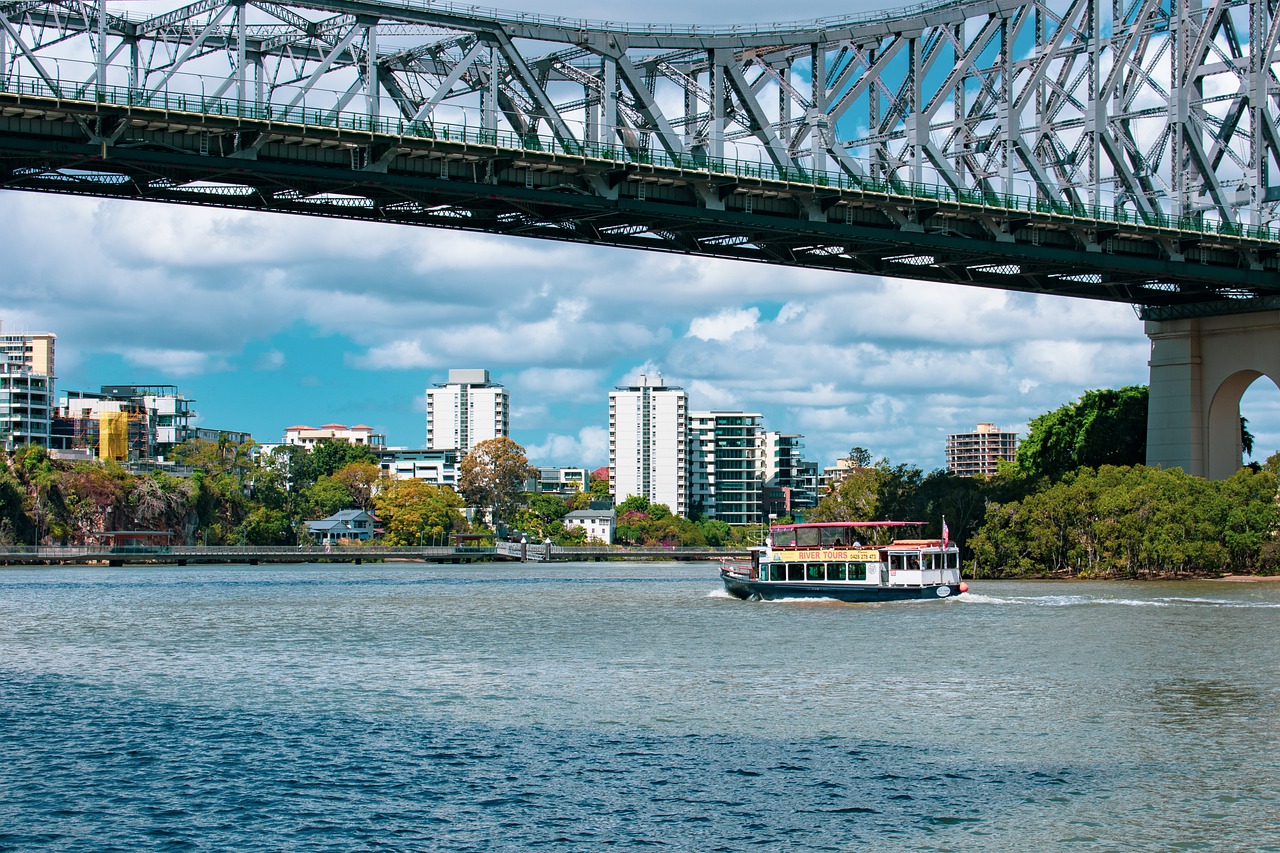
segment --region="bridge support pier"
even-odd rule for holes
[[[1145,322],[1145,332],[1151,341],[1150,388],[1147,436],[1147,465],[1182,468],[1187,473],[1212,479],[1227,479],[1240,468],[1242,451],[1239,405],[1241,397],[1255,380],[1265,375],[1280,388],[1280,311]]]

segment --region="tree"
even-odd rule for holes
[[[847,459],[854,466],[860,468],[870,467],[873,457],[871,451],[861,446],[853,446],[849,452]]]
[[[540,540],[548,538],[562,545],[566,533],[562,518],[569,512],[568,502],[559,496],[550,494],[532,494],[528,496],[527,507],[518,511],[515,517],[515,525],[520,531],[532,534]]]
[[[295,544],[297,536],[293,523],[285,513],[262,506],[258,506],[251,510],[236,531],[237,539],[248,545],[271,546],[290,545]]]
[[[637,512],[646,513],[650,506],[650,501],[647,497],[640,495],[631,495],[617,505],[617,512],[619,515],[629,512]]]
[[[307,489],[305,496],[310,508],[310,516],[317,518],[325,518],[339,511],[352,508],[353,500],[347,485],[332,476],[323,475],[311,486]]]
[[[460,511],[463,505],[463,498],[451,489],[415,480],[398,480],[390,483],[374,497],[374,506],[384,529],[383,542],[388,545],[419,545],[424,543],[445,541],[450,533],[464,531],[468,526]]]
[[[590,485],[589,494],[593,500],[612,500],[612,494],[610,484],[608,478],[600,478],[592,477]]]
[[[290,461],[290,475],[294,490],[304,491],[324,476],[330,476],[348,464],[358,462],[377,463],[377,457],[365,445],[356,445],[340,439],[326,439],[319,441],[309,452],[294,454]]]
[[[56,488],[62,497],[61,518],[66,523],[69,534],[77,544],[87,542],[91,533],[117,528],[117,517],[123,517],[126,510],[125,484],[129,477],[118,465],[108,464],[80,463],[69,471],[59,472]]]
[[[817,522],[875,520],[877,516],[879,487],[885,473],[877,467],[852,469],[835,489],[822,498],[810,515],[810,520]]]
[[[1033,481],[1043,477],[1054,483],[1082,466],[1094,468],[1104,465],[1140,465],[1145,463],[1148,395],[1146,386],[1130,386],[1116,390],[1097,390],[1086,392],[1077,403],[1062,406],[1031,421],[1028,437],[1019,445],[1015,466],[1019,477]]]
[[[35,526],[24,508],[25,491],[19,481],[9,473],[7,466],[0,463],[0,544],[22,544],[31,542],[35,535]]]
[[[983,576],[1059,575],[1097,577],[1120,577],[1232,571],[1270,573],[1280,568],[1280,553],[1272,548],[1280,521],[1276,500],[1276,477],[1268,471],[1244,469],[1228,480],[1215,482],[1188,475],[1182,471],[1134,466],[1103,466],[1097,469],[1082,467],[1051,486],[1015,502],[991,507],[979,532],[971,539],[977,573]]]
[[[505,436],[477,443],[463,459],[460,466],[459,490],[471,505],[487,509],[492,524],[510,519],[519,503],[522,490],[527,480],[536,475],[536,471],[529,465],[523,447]]]
[[[348,490],[353,504],[363,510],[368,511],[372,510],[374,503],[374,496],[382,485],[388,480],[378,465],[367,461],[357,461],[346,464],[332,475],[332,479],[341,484]]]

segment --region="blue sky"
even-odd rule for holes
[[[942,466],[945,435],[987,420],[1024,433],[1027,421],[1092,389],[1146,383],[1149,349],[1140,323],[1129,306],[473,234],[277,215],[0,192],[0,224],[10,248],[0,272],[0,321],[6,331],[52,331],[58,334],[58,388],[94,391],[101,384],[171,383],[196,400],[202,426],[249,431],[261,442],[276,442],[290,424],[366,423],[386,433],[392,445],[419,447],[424,439],[424,390],[454,367],[485,368],[512,393],[512,432],[535,464],[597,466],[607,463],[607,393],[642,372],[658,372],[689,391],[692,408],[761,411],[767,428],[804,434],[808,457],[826,466],[853,446],[928,470]],[[614,20],[724,23],[773,20],[780,6],[760,3],[610,3],[545,0],[536,11]],[[1280,448],[1280,391],[1264,381],[1251,387],[1241,407],[1259,439],[1259,459]],[[856,4],[818,0],[786,18],[815,17],[859,10]]]

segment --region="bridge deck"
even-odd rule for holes
[[[241,102],[107,87],[85,100],[51,94],[42,81],[16,78],[0,94],[0,187],[379,221],[499,233],[1126,302],[1166,311],[1235,312],[1280,307],[1280,232],[1267,227],[1241,226],[1011,195],[780,167],[731,159],[639,153],[614,145],[568,145],[561,140],[438,123],[412,122],[297,108],[262,107]],[[85,138],[89,126],[113,128],[113,145]]]

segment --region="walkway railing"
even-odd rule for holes
[[[812,192],[823,188],[927,202],[948,203],[1203,234],[1212,234],[1280,242],[1280,229],[1264,225],[1235,224],[1206,217],[1175,217],[1162,212],[1147,214],[1108,205],[1077,204],[1025,195],[956,189],[944,185],[853,176],[845,172],[790,169],[759,161],[670,154],[612,144],[583,142],[538,134],[527,134],[433,121],[409,121],[402,118],[306,107],[305,101],[293,107],[164,90],[146,91],[124,86],[54,81],[52,85],[39,77],[0,74],[0,92],[52,99],[59,102],[147,108],[165,111],[362,133],[491,147],[511,152],[579,158],[623,165],[635,164],[722,177],[768,181],[804,187]]]
[[[349,545],[257,546],[186,546],[14,545],[0,546],[0,563],[52,563],[97,562],[120,563],[152,562],[175,563],[190,562],[227,563],[402,560],[421,561],[491,560],[502,559],[533,562],[620,559],[696,560],[741,557],[748,552],[742,547],[627,546],[615,545],[560,546],[542,543],[499,542],[494,546],[382,546],[377,544]]]

